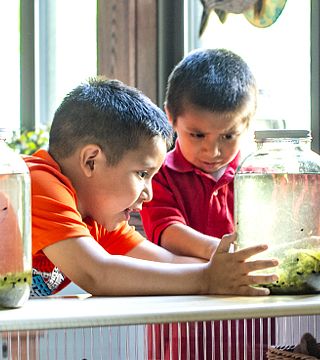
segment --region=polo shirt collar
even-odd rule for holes
[[[165,165],[175,171],[180,172],[188,172],[193,171],[196,169],[191,163],[186,160],[181,151],[180,145],[179,144],[179,140],[177,139],[175,143],[175,148],[168,153],[166,158],[165,161]]]

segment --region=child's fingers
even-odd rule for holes
[[[278,280],[278,276],[275,274],[262,274],[258,275],[247,275],[246,278],[246,285],[254,285],[265,284],[269,284]]]
[[[251,257],[268,249],[268,246],[265,244],[260,244],[253,246],[238,250],[237,253],[238,259],[243,261]]]
[[[239,295],[246,296],[265,296],[270,294],[270,290],[266,288],[258,287],[244,286],[240,289],[239,294]]]
[[[268,284],[272,283],[278,280],[279,278],[277,274],[250,274],[246,273],[242,279],[243,285],[240,289],[240,293],[243,295],[250,295],[256,296],[263,295],[267,295],[271,292],[268,289],[261,287],[253,287],[253,285],[257,285]],[[254,269],[265,268],[268,266],[268,262],[264,261],[257,261],[249,263],[244,263],[244,265],[250,265],[247,267]]]
[[[243,278],[242,279],[243,283],[238,289],[238,291],[239,295],[254,296],[259,296],[268,295],[270,294],[270,290],[261,286],[257,287],[252,286],[254,285],[269,284],[273,282],[278,280],[278,276],[275,274],[262,274],[260,275],[247,275]]]
[[[262,274],[260,275],[246,275],[245,280],[246,284],[240,287],[239,291],[241,295],[255,296],[264,295],[268,295],[270,294],[270,290],[266,288],[260,287],[253,287],[253,285],[269,284],[278,280],[278,276],[275,274],[271,274],[265,275],[267,274]]]
[[[228,234],[223,236],[219,244],[215,253],[215,254],[220,253],[225,253],[229,252],[230,247],[236,240],[236,235],[235,233],[233,234]]]
[[[271,268],[277,266],[279,263],[277,259],[266,259],[262,260],[259,260],[242,262],[242,264],[238,265],[241,267],[241,271],[243,274],[247,274],[254,271],[261,270],[268,268]]]

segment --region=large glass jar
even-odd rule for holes
[[[31,269],[32,265],[31,254],[31,188],[29,171],[21,156],[8,147],[5,141],[6,133],[0,128],[0,307],[11,308],[20,307],[29,298],[31,282]]]
[[[320,156],[311,150],[311,139],[309,131],[303,130],[267,130],[255,132],[256,151],[245,159],[237,170],[235,177],[235,228],[238,235],[238,248],[252,246],[259,243],[268,243],[268,249],[263,256],[277,258],[281,264],[277,267],[268,271],[279,274],[279,281],[265,285],[261,285],[269,288],[272,294],[307,294],[320,292]],[[260,259],[262,254],[257,255]]]

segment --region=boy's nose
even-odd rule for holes
[[[144,202],[150,202],[153,196],[152,183],[150,182],[147,183],[145,183],[145,188],[144,188],[141,196]]]
[[[219,155],[220,155],[220,147],[219,143],[215,142],[208,142],[206,145],[205,149],[208,154],[210,154],[210,156],[215,157]]]

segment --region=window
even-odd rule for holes
[[[95,76],[97,72],[97,47],[96,34],[97,6],[96,1],[88,0],[57,0],[53,1],[45,0],[8,0],[0,2],[0,29],[3,37],[2,48],[1,72],[2,85],[0,90],[2,101],[0,112],[0,127],[4,127],[14,130],[36,128],[50,124],[55,110],[67,92],[90,77]]]
[[[49,1],[37,0],[35,4],[35,20],[36,26],[35,30],[36,46],[36,95],[37,101],[36,112],[37,124],[46,124],[51,122],[54,112],[66,94],[82,82],[96,75],[97,71],[97,56],[96,23],[97,14],[96,1],[88,0],[61,0]]]
[[[12,0],[8,1],[0,1],[0,30],[2,35],[1,48],[1,59],[0,76],[1,80],[0,95],[1,100],[0,115],[0,127],[4,128],[10,125],[11,128],[18,128],[20,119],[20,67],[19,34],[19,0]]]
[[[244,58],[256,76],[260,95],[258,101],[257,120],[278,120],[280,127],[285,119],[285,126],[292,129],[297,128],[311,129],[310,83],[310,26],[311,1],[305,1],[302,7],[298,1],[288,0],[282,13],[274,24],[265,28],[259,28],[252,25],[243,14],[228,14],[225,23],[221,23],[216,13],[212,11],[205,31],[199,40],[198,36],[202,7],[199,0],[195,6],[195,1],[187,1],[187,19],[196,19],[197,25],[187,31],[188,37],[185,47],[187,51],[199,47],[205,47],[209,48],[222,47],[232,50]],[[192,20],[186,22],[190,24]]]

